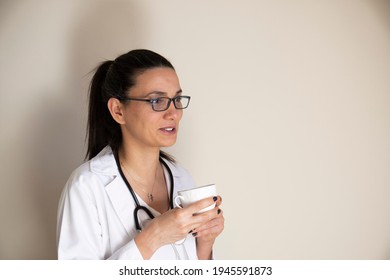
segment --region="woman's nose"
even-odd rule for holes
[[[165,112],[165,115],[170,118],[174,119],[178,117],[179,115],[180,113],[181,115],[181,111],[180,109],[176,109],[175,105],[174,107],[174,102],[172,101],[168,108]]]

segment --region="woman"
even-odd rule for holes
[[[178,190],[196,187],[189,173],[174,161],[171,156],[161,151],[161,147],[168,147],[175,143],[183,110],[189,105],[190,97],[182,95],[182,91],[174,68],[170,62],[158,54],[148,50],[134,50],[120,56],[113,61],[106,61],[98,67],[91,82],[89,104],[87,161],[73,172],[64,189],[59,204],[57,237],[58,243],[58,258],[63,259],[211,259],[213,254],[213,245],[217,236],[224,230],[224,219],[220,208],[221,197],[206,198],[185,208],[173,208],[171,198]],[[216,202],[216,206],[213,210],[194,215],[197,211]]]

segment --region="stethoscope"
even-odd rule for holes
[[[136,229],[138,233],[142,232],[142,228],[139,219],[138,212],[142,211],[148,215],[151,220],[155,218],[155,217],[152,213],[147,207],[140,205],[139,201],[134,191],[123,172],[119,159],[118,153],[114,151],[114,155],[119,172],[129,191],[135,203],[135,208],[133,212],[133,215]],[[165,168],[168,172],[171,187],[170,188],[170,193],[169,197],[170,209],[174,208],[173,204],[174,182],[173,175],[171,170],[166,162],[160,157],[159,160],[160,162]],[[181,259],[179,254],[175,246],[179,244],[172,244],[172,248],[174,249],[177,259]],[[185,256],[188,260],[188,255],[183,243],[182,246],[183,246]]]

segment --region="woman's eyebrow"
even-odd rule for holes
[[[146,98],[150,96],[151,95],[157,95],[164,96],[169,95],[165,92],[161,91],[151,91],[153,92],[149,92],[144,98]],[[176,93],[176,95],[174,96],[180,95],[182,93],[182,89],[179,89]]]

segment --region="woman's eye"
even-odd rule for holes
[[[154,104],[158,104],[163,103],[164,100],[160,98],[155,98],[157,99],[153,99],[150,101]]]

